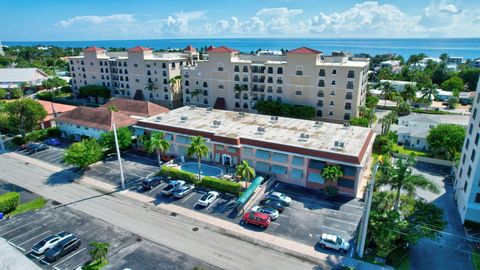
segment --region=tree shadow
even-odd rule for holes
[[[84,171],[80,171],[76,168],[72,167],[70,168],[64,169],[58,172],[53,173],[47,178],[46,183],[47,185],[51,186],[55,186],[73,183],[77,180],[82,176]]]

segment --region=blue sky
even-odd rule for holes
[[[9,41],[70,40],[141,39],[174,38],[245,37],[306,37],[317,38],[340,37],[368,37],[378,38],[401,37],[480,37],[480,0],[388,0],[383,1],[341,0],[332,1],[318,0],[186,0],[182,1],[154,0],[85,0],[79,1],[35,0],[21,0],[9,1],[3,0],[0,4],[2,8],[0,19],[0,40]]]

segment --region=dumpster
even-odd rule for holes
[[[0,220],[3,220],[4,215],[1,211],[0,214]]]

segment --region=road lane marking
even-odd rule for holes
[[[15,237],[8,240],[9,241],[13,241],[13,240],[18,238],[26,234],[28,234],[40,228],[42,228],[42,226],[38,226],[40,227],[37,227],[26,232],[16,236]]]
[[[1,234],[0,235],[1,236],[3,236],[9,233],[21,228],[26,226],[34,222],[30,222],[21,226],[19,226],[9,231],[5,232]]]
[[[72,254],[63,260],[59,262],[54,265],[51,266],[54,267],[55,267],[59,265],[69,259],[81,252],[87,248],[85,247],[81,249]]]

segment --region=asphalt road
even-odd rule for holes
[[[268,249],[225,235],[210,230],[201,223],[178,216],[172,216],[159,212],[153,207],[122,197],[118,197],[114,194],[104,194],[88,187],[72,182],[72,174],[60,174],[64,181],[57,181],[55,185],[46,185],[51,177],[52,171],[29,164],[9,157],[5,155],[0,155],[0,178],[36,192],[40,195],[54,200],[95,217],[101,219],[149,240],[181,252],[205,262],[226,269],[266,269],[276,265],[280,266],[284,269],[313,269],[317,267],[309,262],[303,261],[291,256]]]

